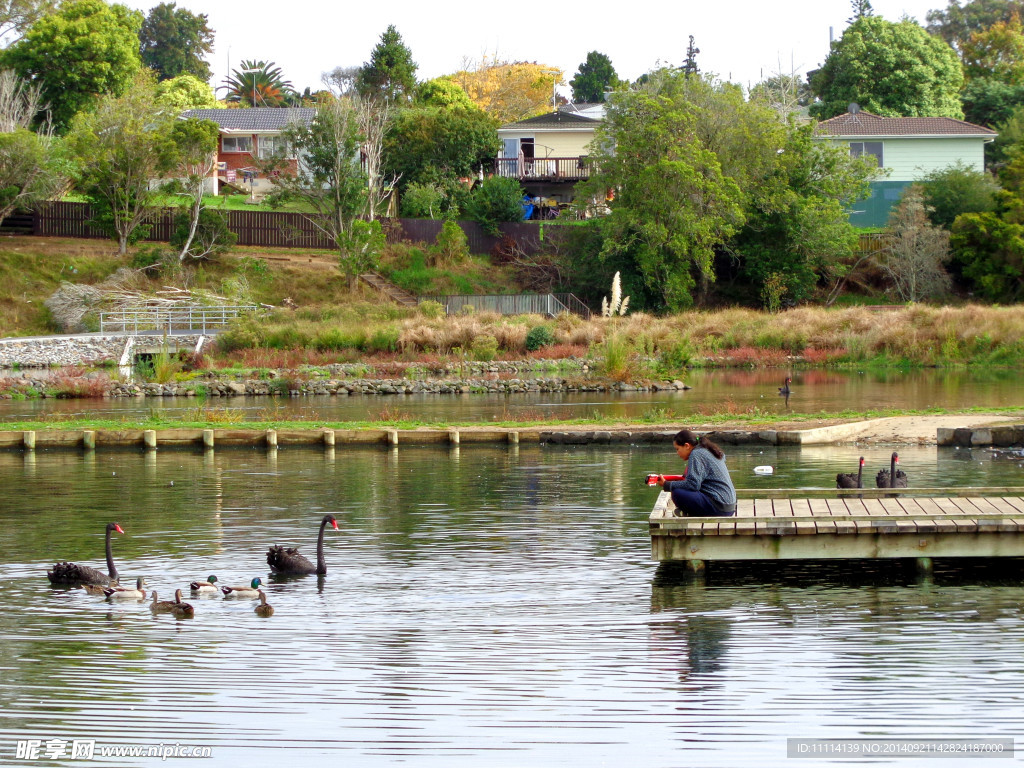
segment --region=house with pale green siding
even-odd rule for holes
[[[979,171],[984,171],[984,145],[996,138],[997,132],[961,120],[945,117],[923,117],[887,118],[861,111],[851,104],[851,111],[817,124],[815,132],[817,137],[848,148],[853,156],[868,154],[875,157],[882,172],[876,180],[871,182],[871,193],[869,197],[856,203],[850,215],[850,222],[857,226],[880,227],[885,225],[892,207],[898,203],[906,187],[930,173],[959,163]]]

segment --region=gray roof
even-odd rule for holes
[[[560,112],[550,113],[501,126],[501,129],[536,128],[541,128],[551,130],[575,130],[591,128],[601,121],[600,120],[583,116],[572,112]]]
[[[946,117],[906,117],[892,118],[882,117],[863,111],[853,113],[847,112],[820,123],[815,128],[816,135],[844,136],[974,136],[995,137],[997,133],[987,128],[964,121]]]
[[[200,109],[187,110],[182,114],[183,118],[194,118],[211,120],[219,125],[224,131],[240,131],[269,132],[280,131],[289,124],[295,123],[310,124],[316,113],[316,108],[285,108],[257,107],[251,108]]]

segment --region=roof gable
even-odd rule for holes
[[[889,118],[862,111],[845,113],[819,123],[814,130],[817,136],[973,136],[996,137],[997,133],[987,128],[964,121],[946,117],[909,117]]]
[[[217,123],[222,131],[241,131],[264,132],[280,131],[292,123],[310,124],[315,116],[316,108],[285,108],[257,107],[255,108],[201,109],[187,110],[182,114],[182,118],[206,119]]]
[[[546,114],[501,126],[501,130],[510,129],[527,129],[540,128],[550,130],[592,130],[601,120],[569,112],[556,112]]]

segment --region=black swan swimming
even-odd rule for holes
[[[335,517],[331,515],[325,515],[320,524],[319,533],[317,541],[317,562],[315,566],[305,557],[299,554],[297,548],[287,548],[277,545],[270,547],[267,554],[267,562],[272,571],[283,574],[308,574],[325,575],[327,571],[323,550],[323,540],[325,528],[329,522],[336,531],[338,527]]]
[[[908,482],[907,476],[904,471],[898,469],[898,454],[894,451],[891,456],[891,464],[889,470],[880,470],[876,476],[876,487],[881,488],[908,488]]]
[[[792,380],[790,377],[785,377],[784,383],[782,387],[778,388],[778,393],[782,395],[788,396],[791,392],[790,386],[789,386]]]
[[[859,460],[859,468],[857,474],[849,473],[839,473],[836,477],[836,482],[837,488],[845,488],[849,489],[856,488],[863,488],[862,480],[862,476],[865,460],[863,456]]]
[[[106,527],[106,557],[108,573],[104,574],[100,571],[90,567],[64,561],[56,563],[53,568],[46,573],[50,581],[53,585],[81,585],[85,584],[106,585],[117,582],[118,572],[113,561],[111,547],[111,532],[116,531],[123,534],[123,530],[118,523],[109,523]]]

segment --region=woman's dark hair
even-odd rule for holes
[[[696,447],[701,447],[706,449],[712,453],[717,459],[722,459],[724,455],[720,448],[713,442],[702,436],[698,439],[694,433],[687,429],[679,431],[672,440],[674,445],[682,445],[687,444]]]

